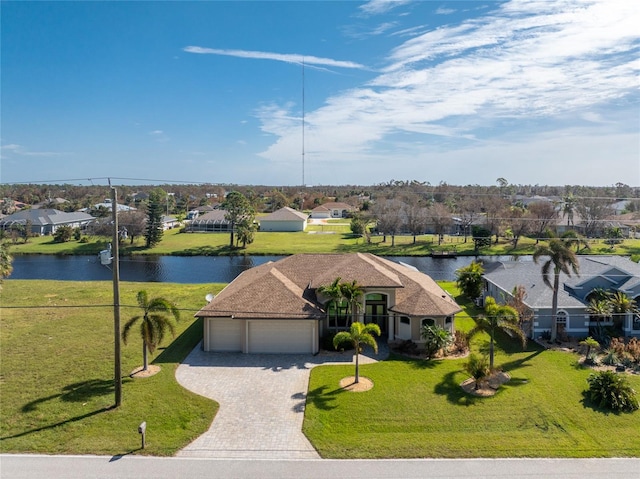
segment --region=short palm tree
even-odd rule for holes
[[[368,345],[372,347],[377,355],[378,350],[378,346],[373,334],[380,336],[381,332],[380,327],[374,323],[370,323],[366,325],[360,322],[353,322],[349,331],[342,331],[337,333],[333,339],[334,348],[337,349],[340,344],[349,341],[354,347],[356,352],[355,369],[355,383],[359,383],[359,354],[361,353],[363,345]]]
[[[485,301],[485,314],[475,319],[476,325],[469,333],[470,337],[482,331],[489,334],[490,338],[489,360],[490,362],[489,366],[492,371],[494,367],[494,336],[497,329],[499,329],[517,336],[521,341],[524,349],[526,345],[526,337],[519,325],[519,320],[517,311],[513,307],[505,305],[498,305],[493,297],[488,296]]]
[[[564,273],[570,277],[572,272],[578,275],[579,267],[579,263],[575,254],[565,242],[558,238],[551,238],[547,245],[538,245],[535,250],[533,256],[534,262],[537,264],[541,257],[549,257],[549,259],[542,264],[542,274],[544,283],[553,290],[552,303],[551,341],[554,342],[557,337],[557,322],[558,296],[560,285],[560,272]],[[551,283],[550,274],[553,269],[553,281]]]
[[[342,278],[338,277],[328,286],[319,286],[316,290],[317,293],[327,298],[328,298],[329,302],[334,304],[336,309],[336,321],[337,319],[338,309],[343,298],[343,294],[340,282]]]
[[[612,312],[613,317],[621,322],[624,316],[629,313],[638,313],[638,306],[636,301],[623,292],[619,291],[610,294],[609,298],[609,302],[611,306]]]
[[[137,298],[138,305],[142,310],[144,314],[135,316],[128,321],[124,326],[122,333],[122,338],[126,345],[130,329],[141,319],[140,332],[143,344],[143,370],[148,371],[148,353],[153,353],[159,344],[163,341],[166,331],[169,330],[174,337],[175,335],[175,321],[179,320],[180,315],[179,311],[175,305],[162,297],[149,299],[147,291],[138,291]]]

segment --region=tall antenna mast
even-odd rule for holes
[[[304,56],[302,59],[302,186],[305,187],[305,71]]]

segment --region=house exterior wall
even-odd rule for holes
[[[268,221],[260,221],[260,230],[267,232],[294,232],[305,231],[306,227],[306,221],[302,220],[296,221]]]

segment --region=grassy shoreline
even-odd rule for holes
[[[258,232],[253,243],[244,248],[229,248],[229,233],[182,233],[177,229],[165,231],[162,241],[154,248],[146,249],[143,238],[137,238],[133,244],[127,241],[119,247],[120,255],[228,256],[233,255],[287,255],[299,253],[335,253],[368,252],[383,256],[428,256],[435,252],[454,252],[459,256],[494,255],[532,255],[536,246],[535,240],[523,237],[515,250],[510,241],[502,239],[496,244],[475,251],[473,241],[459,236],[446,236],[440,245],[434,235],[412,236],[396,236],[392,242],[392,237],[374,236],[369,242],[365,239],[351,234],[347,225],[330,225],[310,226],[307,232],[280,233]],[[91,237],[84,243],[74,240],[64,243],[55,243],[50,236],[29,238],[29,243],[11,244],[11,254],[96,255],[108,245],[109,239],[102,237]],[[590,240],[590,249],[580,252],[586,254],[640,255],[640,240],[626,239],[620,245],[609,246],[602,240]]]

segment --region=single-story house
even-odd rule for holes
[[[462,309],[432,278],[410,266],[384,259],[369,253],[348,254],[296,254],[275,262],[266,263],[243,272],[197,313],[195,317],[202,317],[204,326],[203,347],[205,351],[232,351],[248,353],[319,353],[320,337],[327,333],[348,329],[351,319],[344,301],[339,304],[316,292],[320,286],[330,286],[338,276],[343,283],[355,281],[363,288],[356,319],[365,323],[377,322],[383,335],[391,341],[412,340],[419,344],[421,340],[421,326],[436,324],[454,333],[454,315]]]
[[[46,235],[55,233],[56,229],[62,226],[68,226],[74,228],[83,228],[96,218],[86,213],[80,212],[64,212],[54,209],[45,209],[39,208],[22,210],[6,216],[0,220],[0,229],[9,230],[18,225],[25,227],[29,223],[31,226],[31,233],[38,235]]]
[[[345,203],[339,202],[328,202],[314,208],[311,212],[310,218],[317,219],[346,218],[349,213],[355,210],[351,205]]]
[[[176,218],[172,216],[163,215],[162,218],[163,230],[167,230],[172,229],[180,225],[180,221]]]
[[[225,210],[217,209],[204,214],[201,214],[189,222],[186,227],[186,232],[229,232],[231,228],[231,223],[225,218],[226,212]]]
[[[270,214],[258,219],[261,231],[274,232],[290,232],[305,231],[307,223],[308,215],[288,207],[284,207]]]
[[[594,290],[620,291],[640,304],[640,265],[625,257],[617,256],[593,256],[579,256],[579,275],[572,274],[570,277],[561,272],[557,319],[558,331],[564,331],[568,336],[581,337],[588,337],[590,328],[597,324],[586,310]],[[499,302],[504,302],[506,298],[510,298],[515,287],[522,285],[526,292],[525,303],[534,314],[530,337],[537,337],[546,331],[550,331],[552,319],[552,290],[543,281],[541,270],[543,257],[542,261],[537,264],[532,261],[504,261],[493,264],[483,275],[484,289],[483,297],[492,296]],[[622,331],[625,336],[640,336],[640,315],[628,312],[621,320]],[[613,325],[613,318],[601,323],[604,327]]]

